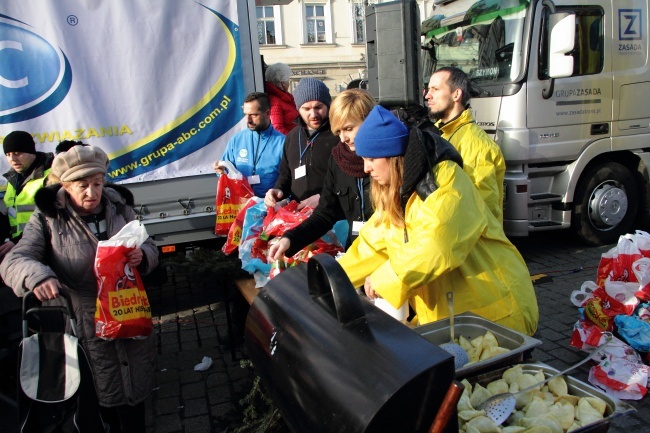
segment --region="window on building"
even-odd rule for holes
[[[281,35],[279,6],[258,6],[256,9],[257,22],[258,40],[260,45],[278,45],[282,44]]]
[[[329,3],[304,3],[304,15],[305,19],[304,23],[305,27],[305,42],[309,44],[328,43],[332,42],[331,22],[329,8]]]
[[[353,44],[360,44],[365,42],[365,9],[363,3],[360,1],[356,1],[352,3],[353,33]]]
[[[558,8],[558,12],[570,12],[575,14],[575,38],[574,49],[569,53],[574,59],[574,68],[572,76],[578,76],[596,74],[602,71],[604,63],[604,54],[603,31],[604,22],[603,17],[603,11],[599,8],[584,7],[573,10]],[[540,62],[539,75],[540,79],[548,79],[548,47],[545,45],[548,40],[548,8],[544,15],[543,32],[540,47]]]

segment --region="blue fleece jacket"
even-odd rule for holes
[[[251,185],[254,192],[258,197],[264,197],[267,191],[273,187],[278,177],[280,163],[282,156],[285,136],[270,125],[266,130],[260,132],[248,130],[241,131],[231,138],[221,159],[233,163],[237,169],[246,177],[260,175],[260,183]]]

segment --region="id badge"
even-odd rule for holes
[[[260,183],[260,176],[258,175],[252,175],[247,177],[248,183],[251,185],[255,185]]]
[[[306,176],[306,165],[301,165],[295,169],[295,179],[299,179]]]
[[[364,221],[353,221],[352,228],[352,234],[356,236],[358,235],[361,229],[365,223]]]

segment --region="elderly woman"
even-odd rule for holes
[[[265,74],[265,84],[266,92],[269,97],[271,104],[270,116],[273,127],[278,131],[285,135],[297,125],[293,122],[299,114],[295,104],[294,97],[288,92],[292,73],[290,68],[287,64],[281,63],[276,63],[267,68]]]
[[[441,138],[415,128],[407,130],[394,115],[380,106],[375,106],[356,133],[354,150],[364,161],[364,170],[372,177],[371,192],[374,214],[361,229],[359,236],[339,262],[356,288],[362,284],[369,298],[382,297],[396,309],[408,300],[417,314],[419,325],[449,317],[445,293],[453,290],[457,312],[470,311],[487,319],[532,336],[538,324],[538,306],[528,270],[522,257],[506,237],[500,223],[487,207],[468,176],[463,170],[460,155],[449,143]]]
[[[155,376],[155,344],[152,336],[142,339],[102,340],[95,336],[94,318],[97,287],[93,264],[98,242],[110,238],[136,216],[132,208],[133,197],[125,188],[117,186],[105,187],[105,177],[109,158],[100,148],[91,146],[75,146],[57,155],[52,163],[52,173],[62,182],[41,189],[35,196],[37,208],[26,227],[23,238],[6,257],[0,268],[0,275],[19,297],[31,290],[37,298],[47,304],[57,304],[60,291],[65,287],[70,293],[75,311],[78,337],[89,359],[104,422],[109,423],[111,432],[143,432],[145,428],[144,401],[153,388]],[[158,261],[158,251],[152,240],[148,239],[143,245],[127,253],[129,265],[144,273],[154,269]]]

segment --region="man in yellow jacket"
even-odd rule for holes
[[[428,90],[425,96],[432,116],[439,121],[435,125],[440,129],[443,138],[450,142],[459,152],[464,162],[464,170],[469,176],[490,210],[499,222],[503,223],[503,186],[505,170],[505,161],[500,148],[475,122],[469,107],[469,102],[471,95],[471,82],[468,76],[460,69],[452,67],[439,68],[431,77]]]
[[[453,147],[438,136],[413,128],[409,132],[390,112],[377,105],[361,125],[355,138],[356,153],[364,159],[364,169],[372,178],[372,198],[374,213],[361,229],[358,237],[339,262],[355,287],[363,286],[369,298],[382,297],[397,309],[407,300],[416,311],[419,325],[449,317],[445,293],[453,290],[456,312],[470,311],[492,321],[529,335],[536,331],[539,317],[536,298],[527,267],[521,255],[505,236],[501,224],[488,209],[462,167],[462,161]]]
[[[44,186],[46,178],[49,173],[53,158],[52,153],[36,152],[34,138],[26,131],[14,131],[5,136],[3,142],[3,150],[11,169],[4,175],[7,180],[7,187],[3,200],[7,210],[7,215],[0,217],[8,219],[11,234],[9,240],[0,245],[0,260],[21,238],[23,230],[35,208],[34,197],[37,191]]]

